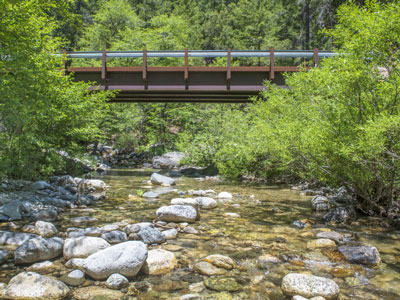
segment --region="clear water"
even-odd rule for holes
[[[283,277],[290,272],[298,272],[312,274],[331,278],[339,285],[341,292],[338,299],[344,300],[351,299],[400,299],[400,232],[380,227],[376,219],[361,219],[358,223],[329,229],[337,231],[359,242],[377,247],[381,255],[382,263],[374,268],[349,264],[342,260],[335,251],[317,250],[306,249],[307,242],[315,238],[316,233],[329,227],[317,222],[314,226],[300,230],[291,226],[294,220],[304,219],[315,220],[311,210],[310,197],[303,196],[298,192],[285,187],[263,186],[243,186],[224,184],[211,180],[199,181],[192,178],[177,179],[177,190],[182,191],[204,189],[212,189],[217,192],[226,191],[236,195],[231,202],[226,202],[211,210],[202,210],[201,219],[192,226],[201,232],[197,235],[180,233],[177,239],[169,240],[165,244],[149,248],[167,248],[176,245],[179,250],[174,252],[178,261],[176,269],[166,275],[158,276],[139,275],[131,283],[131,287],[127,293],[121,294],[123,299],[176,299],[185,294],[197,292],[205,299],[291,299],[283,296],[279,287]],[[89,215],[99,219],[97,226],[126,220],[132,223],[154,220],[156,208],[167,205],[177,194],[168,194],[154,200],[150,200],[136,196],[138,190],[146,191],[149,187],[146,182],[153,170],[122,169],[111,171],[104,175],[97,177],[103,180],[111,187],[107,194],[107,198],[89,209],[77,209],[64,213],[56,224],[61,231],[70,227],[69,218],[76,216]],[[234,293],[219,293],[211,291],[201,285],[205,277],[192,270],[194,264],[210,254],[220,254],[229,256],[235,260],[237,267],[225,275],[235,279],[241,286],[241,290]],[[10,263],[1,269],[0,280],[6,282],[17,272],[21,272],[21,267],[17,268]],[[257,257],[268,254],[281,258],[281,263],[270,264],[264,269],[257,262]],[[228,212],[238,213],[241,217],[228,217],[223,215]],[[67,270],[62,268],[51,275],[58,277]],[[98,285],[99,283],[87,280],[85,286]],[[104,295],[103,299],[112,299]]]

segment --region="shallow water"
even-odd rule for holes
[[[152,246],[148,248],[167,248],[176,245],[179,250],[174,252],[179,263],[174,271],[162,276],[152,276],[138,275],[132,287],[125,296],[128,299],[176,299],[185,294],[197,292],[206,299],[290,299],[283,296],[279,287],[283,277],[290,272],[298,272],[312,274],[331,278],[340,286],[341,292],[338,299],[400,299],[400,232],[381,228],[371,219],[361,219],[358,225],[335,227],[328,227],[317,222],[314,226],[300,230],[291,226],[293,221],[301,219],[317,220],[312,214],[310,201],[311,197],[302,196],[299,192],[284,187],[262,186],[240,186],[223,184],[212,180],[199,181],[192,178],[177,179],[176,189],[180,191],[213,189],[217,192],[226,191],[234,194],[233,200],[224,202],[214,209],[201,211],[201,220],[192,225],[201,233],[197,235],[180,233],[178,238],[158,246]],[[111,171],[104,175],[96,175],[111,187],[107,195],[107,199],[99,202],[90,209],[75,209],[61,215],[60,221],[54,222],[60,231],[70,228],[69,217],[88,215],[100,219],[96,226],[127,220],[131,223],[154,220],[156,208],[169,203],[172,198],[178,197],[176,193],[164,195],[158,199],[150,200],[136,196],[138,190],[145,191],[150,187],[146,182],[153,171],[124,169]],[[377,247],[381,255],[382,263],[374,268],[349,264],[336,257],[334,251],[308,250],[306,246],[307,242],[315,238],[316,233],[327,228],[345,234],[352,240]],[[234,293],[218,293],[204,288],[203,279],[207,278],[191,270],[194,264],[210,254],[220,254],[229,256],[235,260],[237,266],[225,276],[234,278],[241,285],[241,290]],[[282,263],[260,266],[257,261],[258,256],[267,254],[278,257]],[[5,282],[21,269],[10,264],[1,270],[0,279]],[[228,212],[239,213],[240,217],[228,217],[223,215]],[[52,275],[58,277],[67,270],[60,270]],[[85,285],[99,284],[88,280]]]

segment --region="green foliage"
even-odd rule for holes
[[[103,107],[106,94],[89,92],[88,85],[81,83],[73,83],[68,76],[63,76],[60,70],[62,58],[50,54],[57,53],[61,40],[50,36],[57,25],[45,12],[64,4],[57,1],[46,1],[32,0],[30,1],[1,1],[0,6],[0,93],[1,97],[0,110],[0,169],[9,176],[31,178],[39,175],[44,176],[61,171],[65,165],[64,159],[57,152],[61,150],[74,152],[85,142],[98,135],[96,123]]]
[[[330,32],[340,48],[338,57],[324,60],[320,68],[298,73],[286,78],[290,89],[280,89],[268,83],[263,94],[266,101],[260,101],[243,112],[231,112],[222,119],[209,121],[212,128],[208,127],[189,144],[192,153],[196,148],[203,153],[192,156],[196,160],[207,162],[209,153],[222,173],[231,178],[240,178],[244,176],[260,176],[264,178],[300,178],[310,181],[317,181],[333,186],[345,186],[359,201],[359,208],[368,214],[393,217],[399,214],[400,172],[400,67],[400,4],[396,2],[384,5],[369,0],[367,5],[361,8],[352,3],[339,8],[339,25]],[[209,138],[209,132],[217,134],[217,138]]]

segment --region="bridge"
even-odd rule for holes
[[[278,85],[285,86],[284,73],[291,72],[296,72],[300,70],[299,66],[277,66],[275,61],[281,61],[288,58],[301,58],[310,60],[312,65],[307,67],[318,67],[319,59],[336,55],[332,52],[313,50],[283,50],[276,51],[272,48],[267,51],[247,51],[227,50],[195,51],[186,49],[182,51],[124,51],[64,52],[64,68],[66,73],[72,73],[75,81],[93,82],[100,90],[120,90],[110,102],[173,102],[238,103],[251,102],[250,97],[257,96],[264,87],[262,82],[269,80]],[[226,66],[221,67],[209,66],[189,66],[189,58],[198,58],[208,61],[220,57],[226,58]],[[184,61],[181,66],[152,66],[147,62],[152,58],[182,58]],[[232,60],[240,58],[257,58],[266,66],[231,66]],[[77,59],[94,59],[101,60],[101,67],[74,67],[68,65]],[[141,60],[140,66],[108,66],[109,59],[137,59]]]

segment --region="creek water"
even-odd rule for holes
[[[378,226],[375,219],[364,218],[351,225],[329,226],[319,222],[317,217],[312,214],[310,198],[288,187],[253,185],[231,185],[212,180],[199,180],[192,178],[179,178],[175,188],[179,191],[214,189],[217,193],[226,190],[234,195],[232,201],[225,201],[212,210],[201,210],[201,220],[191,225],[198,230],[199,234],[179,233],[178,237],[161,245],[149,246],[149,249],[161,248],[173,250],[178,262],[174,270],[165,275],[153,276],[139,274],[131,283],[134,287],[122,297],[128,299],[177,299],[186,294],[199,293],[203,299],[269,299],[273,300],[290,299],[282,294],[280,287],[281,280],[288,273],[296,272],[316,275],[333,279],[340,286],[340,295],[338,299],[344,300],[351,299],[400,299],[400,232]],[[110,187],[105,200],[100,201],[88,209],[74,209],[62,214],[55,224],[61,232],[71,226],[69,219],[75,216],[94,216],[100,221],[92,226],[100,226],[125,220],[130,223],[143,222],[152,222],[155,217],[155,212],[160,206],[169,204],[171,199],[179,196],[175,193],[166,194],[154,199],[148,199],[137,196],[137,191],[145,191],[151,188],[146,182],[154,170],[131,169],[111,170],[96,177],[106,182]],[[335,249],[307,249],[307,242],[313,240],[318,232],[334,230],[357,243],[375,246],[381,254],[382,262],[378,267],[370,268],[362,265],[350,264],[343,260]],[[204,287],[203,282],[207,277],[192,270],[193,265],[210,254],[221,254],[231,257],[237,266],[222,277],[235,278],[241,289],[236,292],[216,292]],[[1,269],[0,278],[5,282],[23,268],[11,264]],[[316,223],[303,229],[298,229],[292,226],[293,220],[306,219]],[[279,259],[278,263],[260,264],[258,258],[263,255],[270,255]],[[89,286],[99,284],[88,279],[84,285]],[[59,277],[65,270],[59,270],[52,275]],[[225,213],[236,213],[236,216],[226,216]],[[105,295],[96,299],[110,299]]]

